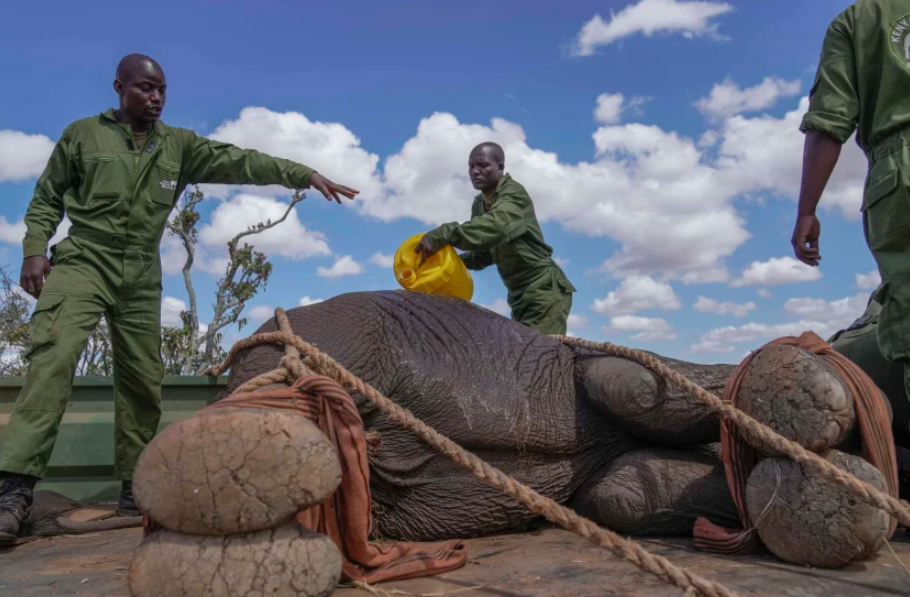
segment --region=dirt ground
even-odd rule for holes
[[[665,584],[616,557],[561,529],[547,529],[538,532],[494,537],[469,541],[470,564],[460,570],[434,578],[380,584],[370,591],[360,588],[339,588],[334,597],[443,597],[459,594],[468,597],[679,597],[683,591]],[[897,556],[910,567],[910,539],[900,530],[891,543],[894,553],[886,547],[872,559],[835,571],[789,566],[769,555],[724,558],[695,552],[687,540],[644,540],[649,550],[710,579],[721,582],[740,595],[768,597],[886,597],[910,595],[910,572],[900,565]],[[39,539],[0,551],[0,597],[42,597],[79,595],[87,597],[129,597],[127,577],[131,554],[143,536],[140,528],[90,534]]]

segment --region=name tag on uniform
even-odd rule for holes
[[[161,189],[170,190],[176,190],[177,185],[177,181],[173,180],[165,180],[160,182]]]

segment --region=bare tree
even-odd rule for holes
[[[0,376],[17,376],[24,375],[28,365],[21,355],[28,349],[29,341],[29,314],[32,308],[24,292],[9,276],[7,268],[0,266]]]
[[[198,237],[197,226],[200,217],[197,208],[204,196],[197,186],[186,192],[186,200],[178,213],[168,224],[168,231],[181,239],[187,254],[183,269],[184,280],[189,300],[189,310],[181,314],[184,327],[178,331],[172,328],[163,338],[163,351],[170,351],[167,358],[172,370],[186,374],[199,372],[208,366],[218,362],[225,356],[221,344],[224,329],[234,324],[240,329],[249,322],[240,316],[247,303],[266,287],[272,271],[272,265],[264,254],[246,243],[240,245],[241,240],[249,236],[259,234],[284,222],[297,204],[307,197],[301,190],[295,191],[289,205],[281,217],[274,221],[270,219],[252,226],[234,236],[227,244],[229,259],[224,276],[218,281],[211,322],[202,330],[200,325],[197,300],[191,273],[196,254]]]
[[[76,375],[85,376],[110,376],[113,372],[113,357],[110,331],[105,318],[103,316],[88,339],[88,343],[77,364]]]

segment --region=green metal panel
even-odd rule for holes
[[[81,501],[114,501],[119,494],[120,483],[113,478],[114,452],[114,422],[112,377],[77,377],[51,458],[47,475],[37,488],[51,490]],[[163,411],[159,432],[170,423],[194,413],[213,401],[226,384],[227,377],[216,378],[200,376],[170,376],[164,378],[162,395]],[[5,429],[16,398],[24,382],[22,377],[0,378],[0,452],[4,441]]]

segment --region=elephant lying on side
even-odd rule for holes
[[[718,421],[692,397],[673,389],[638,364],[572,347],[468,302],[446,297],[402,291],[348,293],[317,304],[287,311],[293,331],[443,434],[539,492],[617,531],[638,534],[687,534],[699,515],[721,525],[736,526],[739,520],[717,455]],[[376,535],[393,539],[428,540],[470,537],[517,530],[536,517],[522,506],[481,482],[374,409],[362,396],[355,396],[367,431],[378,432],[379,440],[370,457]],[[225,396],[244,382],[279,365],[283,350],[276,346],[260,346],[241,352],[233,368]],[[664,358],[666,363],[712,392],[721,393],[733,367],[729,365],[699,365]],[[275,331],[273,319],[257,332]]]

